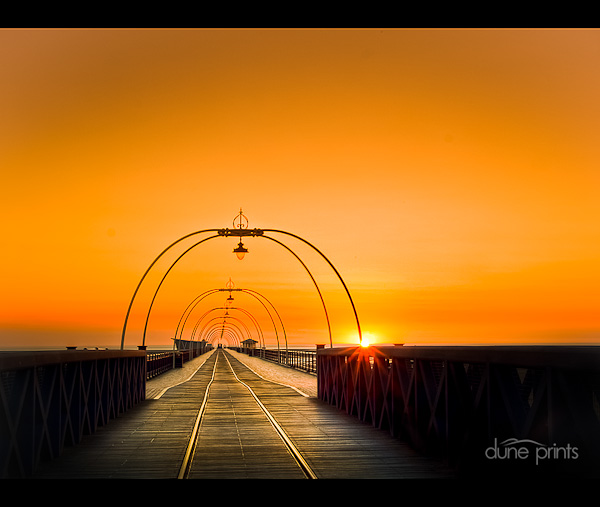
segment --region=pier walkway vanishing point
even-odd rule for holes
[[[216,349],[147,382],[146,400],[84,439],[79,445],[66,448],[61,456],[40,466],[32,478],[88,479],[93,478],[186,479],[278,479],[309,478],[368,479],[437,478],[452,477],[453,473],[440,462],[420,455],[403,442],[323,402],[316,397],[317,383],[315,376],[232,351]]]

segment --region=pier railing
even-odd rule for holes
[[[199,344],[189,349],[181,350],[147,351],[147,381],[173,368],[181,368],[183,364],[199,356],[212,349],[212,345],[206,344]]]
[[[316,350],[296,349],[276,349],[254,348],[246,348],[238,347],[234,349],[239,352],[244,353],[252,357],[257,357],[309,373],[317,374],[317,359]]]
[[[176,367],[177,357],[177,353],[172,351],[156,351],[147,353],[147,369],[146,378],[149,380],[163,373]]]
[[[146,379],[146,351],[98,350],[66,350],[42,352],[12,352],[0,353],[0,477],[27,477],[34,471],[40,461],[58,457],[66,446],[79,444],[84,434],[92,434],[100,427],[145,399]]]
[[[358,418],[408,442],[422,452],[444,458],[449,465],[468,474],[545,474],[551,471],[577,475],[598,474],[600,459],[600,347],[524,347],[385,347],[325,349],[318,350],[318,394],[319,398]]]

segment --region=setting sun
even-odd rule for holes
[[[379,340],[378,339],[373,333],[369,332],[362,332],[362,337],[361,346],[364,347],[369,347],[370,345],[374,345],[378,344]]]

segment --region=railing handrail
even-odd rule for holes
[[[588,345],[548,345],[500,346],[493,345],[489,346],[387,346],[383,347],[373,346],[366,348],[348,347],[340,348],[318,349],[318,355],[351,355],[359,353],[394,358],[459,361],[470,363],[493,363],[517,366],[538,367],[553,367],[565,369],[576,368],[580,370],[600,370],[600,346]]]
[[[0,352],[0,371],[9,371],[17,369],[36,367],[62,363],[87,361],[92,360],[117,358],[132,357],[141,357],[146,355],[146,351],[128,350],[97,349],[99,350],[67,350],[45,351],[4,351]]]

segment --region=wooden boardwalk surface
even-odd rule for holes
[[[304,476],[248,389],[236,380],[229,365],[233,367],[239,379],[254,390],[264,406],[268,409],[320,479],[342,478],[347,479],[370,478],[435,478],[452,477],[452,473],[438,462],[419,455],[402,442],[312,397],[303,396],[293,389],[266,381],[230,355],[220,351],[211,356],[190,380],[169,390],[158,399],[148,399],[82,441],[78,446],[66,449],[62,456],[52,462],[43,464],[33,478],[177,478],[199,410],[212,377],[215,360],[217,365],[207,400],[189,473],[190,479],[257,479],[300,478]]]

